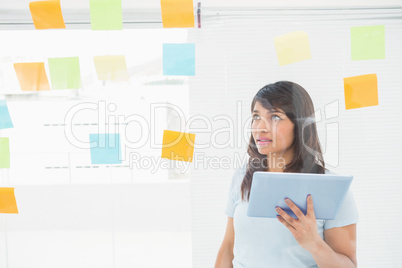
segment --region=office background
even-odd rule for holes
[[[246,160],[247,132],[251,101],[254,95],[263,85],[280,80],[295,81],[307,89],[315,104],[317,125],[327,167],[335,173],[355,175],[352,189],[358,206],[360,218],[357,234],[357,250],[359,267],[400,267],[402,263],[400,253],[402,232],[399,226],[402,200],[402,186],[399,168],[402,130],[401,126],[402,42],[402,3],[398,1],[286,1],[261,3],[257,1],[201,1],[201,27],[169,29],[162,28],[159,1],[122,1],[123,31],[91,31],[88,4],[78,1],[60,1],[67,30],[34,30],[28,7],[29,1],[0,2],[0,98],[6,100],[15,128],[0,130],[0,136],[10,138],[10,169],[0,169],[0,187],[14,187],[20,214],[0,214],[0,267],[201,267],[212,267],[226,227],[224,210],[229,184],[235,169]],[[138,149],[126,149],[127,158],[118,165],[92,165],[88,150],[74,146],[66,136],[66,117],[75,106],[83,104],[96,105],[96,110],[82,110],[74,117],[73,128],[78,140],[88,141],[88,134],[98,131],[101,108],[105,106],[106,126],[112,132],[122,130],[131,142],[147,135],[151,139]],[[81,88],[74,90],[55,90],[36,92],[21,92],[13,66],[15,62],[47,61],[50,57],[73,57],[80,58]],[[196,142],[194,152],[197,156],[184,172],[185,163],[172,164],[167,168],[155,168],[150,164],[134,160],[134,156],[159,160],[161,147],[150,145],[151,140],[160,145],[164,129],[196,133]],[[385,25],[385,59],[355,61],[351,59],[351,27]],[[378,105],[346,110],[343,78],[376,73],[378,80]],[[168,76],[163,74],[163,47],[165,43],[195,43],[195,76]],[[274,41],[274,37],[300,30],[308,34],[311,53],[310,59],[279,67]],[[92,58],[99,55],[125,55],[129,80],[125,81],[99,81]],[[151,126],[148,131],[135,122],[126,125],[115,121],[120,116],[140,115]],[[217,168],[212,159],[228,159],[229,163]],[[180,112],[185,116],[186,122],[181,121]],[[162,108],[150,109],[157,103]],[[195,15],[198,2],[194,1]],[[114,104],[115,110],[107,108]]]

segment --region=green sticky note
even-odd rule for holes
[[[0,138],[0,168],[10,168],[10,157],[9,142],[9,138]]]
[[[379,25],[377,26],[369,26],[351,27],[351,56],[352,60],[364,60],[381,59],[385,59],[385,25]]]
[[[52,89],[77,89],[81,88],[81,79],[79,61],[79,57],[67,57],[63,58],[48,58],[50,76],[52,87]]]
[[[92,30],[122,30],[122,9],[121,0],[90,0],[90,10],[91,26]]]

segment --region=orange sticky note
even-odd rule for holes
[[[33,91],[50,90],[48,79],[46,74],[43,62],[33,62],[29,63],[15,63],[14,66],[20,86],[22,91]]]
[[[162,158],[181,161],[192,162],[194,149],[195,134],[166,130],[164,130],[163,138],[162,151]]]
[[[194,27],[194,19],[193,0],[161,0],[161,9],[163,26],[164,28],[185,27]]]
[[[34,25],[36,29],[47,29],[66,28],[62,14],[61,8],[60,1],[55,0],[53,1],[45,1],[29,2],[29,6]]]
[[[12,213],[17,214],[18,212],[18,210],[14,193],[14,188],[6,187],[0,187],[0,213]]]
[[[344,78],[344,83],[345,105],[347,110],[352,109],[378,105],[378,91],[377,74],[367,74],[369,75],[364,75],[352,77]]]

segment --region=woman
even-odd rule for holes
[[[253,173],[257,171],[281,172],[316,173],[330,173],[325,167],[322,155],[314,117],[314,107],[311,99],[305,89],[296,83],[285,81],[281,81],[276,83],[267,85],[258,91],[252,102],[251,108],[252,114],[252,133],[249,144],[248,153],[250,157],[248,164],[241,168],[237,169],[233,177],[225,212],[228,216],[227,226],[223,241],[217,256],[215,268],[232,267],[248,267],[252,268],[267,267],[318,267],[322,268],[331,267],[357,267],[356,252],[356,225],[358,218],[355,202],[352,193],[349,191],[336,219],[332,220],[316,220],[314,213],[312,196],[307,197],[308,212],[304,215],[296,205],[289,199],[286,203],[299,218],[294,219],[281,209],[277,210],[277,219],[247,217],[247,209]]]

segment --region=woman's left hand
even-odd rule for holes
[[[314,210],[314,207],[311,195],[309,195],[307,199],[307,211],[306,215],[289,199],[285,199],[285,202],[294,213],[298,217],[295,219],[279,207],[275,208],[279,215],[277,217],[280,222],[288,228],[293,235],[297,241],[302,247],[310,252],[316,249],[317,245],[323,241],[318,232]]]

